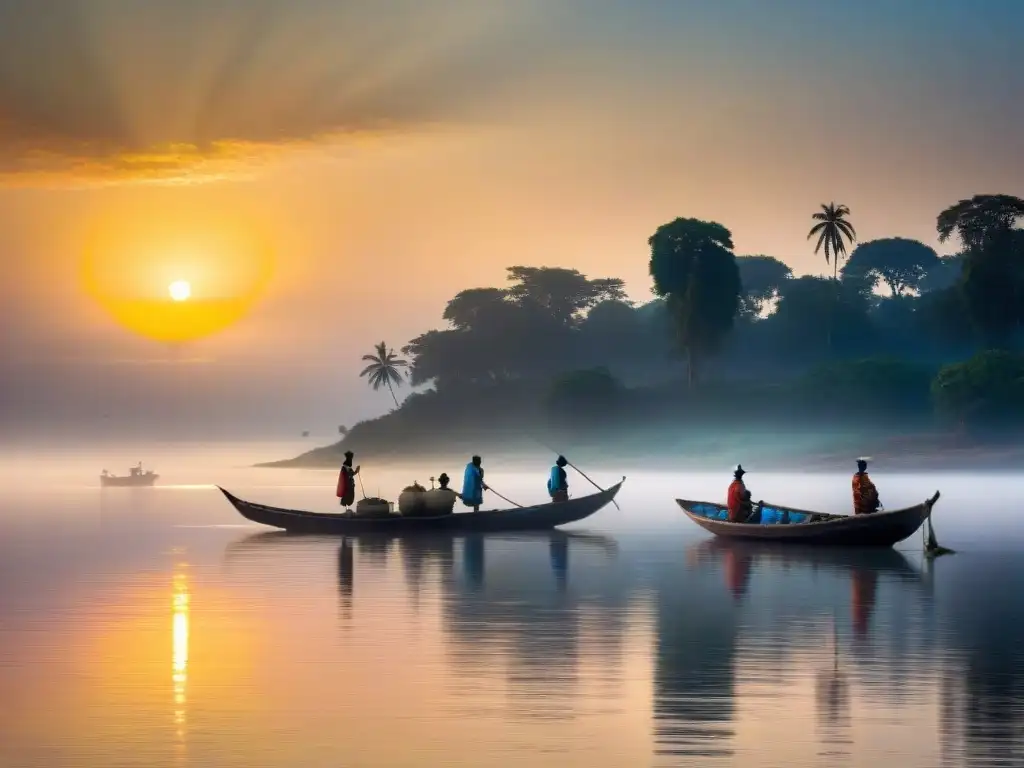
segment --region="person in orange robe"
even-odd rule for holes
[[[744,522],[749,512],[748,503],[745,499],[746,488],[742,479],[745,472],[741,465],[737,465],[734,475],[734,479],[728,488],[727,499],[728,520],[731,522]]]
[[[873,513],[880,507],[878,492],[876,487],[867,474],[867,459],[857,459],[858,470],[852,478],[852,484],[854,511],[856,515]]]

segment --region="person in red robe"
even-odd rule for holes
[[[354,503],[355,497],[355,484],[354,479],[360,470],[359,466],[353,467],[354,452],[350,451],[346,451],[344,455],[345,457],[339,473],[336,494],[340,501],[341,506],[348,508]]]
[[[747,490],[742,478],[745,472],[741,465],[737,465],[734,475],[734,479],[727,490],[727,499],[728,521],[733,522],[744,522],[749,512],[747,499]]]

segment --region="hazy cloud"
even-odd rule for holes
[[[535,0],[429,0],[45,0],[0,0],[0,176],[5,184],[139,181],[186,182],[237,174],[284,152],[347,136],[422,129],[426,126],[464,121],[500,99],[503,90],[543,65],[539,42],[550,28],[539,25]]]

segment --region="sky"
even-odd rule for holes
[[[846,203],[861,241],[888,236],[914,237],[938,248],[934,217],[955,201],[978,193],[1024,194],[1024,52],[1018,44],[1024,6],[1015,0],[811,2],[807,0],[476,0],[38,0],[0,0],[0,431],[80,430],[168,437],[323,434],[387,410],[391,398],[360,381],[361,356],[382,340],[395,347],[436,326],[446,301],[463,288],[504,284],[504,267],[516,264],[574,267],[593,277],[620,276],[635,301],[651,299],[646,239],[659,225],[679,216],[717,220],[732,230],[737,254],[773,254],[801,273],[824,273],[826,266],[806,238],[811,213],[824,201]],[[192,320],[172,323],[165,286],[177,278],[193,283]]]

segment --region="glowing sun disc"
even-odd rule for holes
[[[168,285],[168,291],[171,299],[178,302],[185,301],[191,297],[191,287],[188,281],[182,280],[178,280]]]

